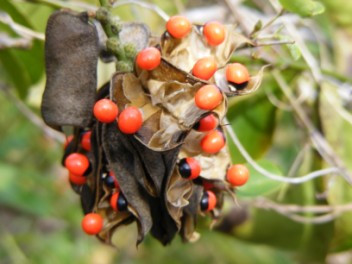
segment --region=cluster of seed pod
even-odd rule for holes
[[[75,191],[80,194],[85,216],[82,222],[82,228],[88,234],[96,235],[104,242],[113,244],[112,237],[119,227],[136,221],[138,226],[138,243],[142,241],[145,235],[149,232],[164,244],[169,243],[178,232],[186,242],[196,240],[195,224],[199,214],[209,214],[213,219],[219,218],[225,192],[233,193],[233,187],[244,185],[248,178],[248,169],[241,164],[231,165],[222,123],[227,111],[227,96],[246,94],[257,89],[261,79],[260,75],[254,76],[250,75],[246,67],[239,63],[227,63],[236,48],[244,44],[250,44],[250,40],[235,31],[235,27],[217,22],[209,22],[204,25],[192,25],[186,17],[174,16],[166,23],[166,29],[159,44],[139,50],[135,60],[134,72],[116,72],[109,83],[96,92],[94,107],[90,110],[91,120],[83,125],[75,126],[74,134],[65,147],[63,163],[69,172],[69,179]],[[54,125],[44,113],[44,119],[49,125]],[[60,121],[60,125],[68,125]]]

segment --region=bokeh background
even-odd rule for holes
[[[61,166],[63,136],[50,131],[40,119],[40,103],[45,83],[44,62],[44,43],[41,39],[49,15],[61,6],[79,10],[95,9],[99,4],[98,0],[83,1],[37,0],[0,0],[0,263],[171,263],[352,263],[352,190],[348,182],[348,170],[352,170],[352,39],[352,2],[340,0],[307,1],[263,0],[231,1],[192,1],[184,0],[162,1],[144,1],[158,7],[169,15],[181,13],[198,23],[216,19],[226,23],[236,23],[240,32],[253,38],[260,47],[240,49],[231,60],[245,63],[252,73],[264,65],[270,65],[265,72],[261,88],[253,95],[230,99],[228,118],[230,125],[242,144],[254,160],[250,162],[251,178],[247,185],[238,189],[236,203],[230,200],[225,202],[224,219],[210,231],[208,217],[201,218],[198,227],[201,237],[195,244],[185,244],[178,238],[165,248],[150,236],[136,249],[135,242],[136,227],[132,226],[119,234],[118,248],[111,248],[84,234],[80,227],[82,216],[79,199],[69,185],[66,172]],[[140,21],[148,24],[155,35],[160,35],[166,25],[156,11],[141,6],[135,1],[116,1],[121,4],[113,12],[124,21]],[[347,166],[347,173],[330,173],[320,178],[303,180],[298,184],[289,183],[293,178],[332,167],[337,171]],[[248,163],[230,138],[229,145],[233,161],[237,163]],[[99,83],[104,83],[111,76],[113,66],[100,64]],[[273,180],[266,174],[284,176]],[[253,167],[259,165],[265,170],[264,174]],[[280,17],[273,20],[280,11]]]

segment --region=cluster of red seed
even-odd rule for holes
[[[216,61],[213,57],[205,57],[198,60],[194,65],[191,71],[192,76],[208,83],[198,89],[194,98],[194,104],[200,109],[208,112],[192,128],[205,134],[199,143],[203,152],[210,155],[218,153],[226,144],[225,134],[218,128],[220,122],[212,111],[224,101],[224,93],[211,81],[218,68]],[[143,112],[135,106],[128,106],[120,112],[116,103],[109,99],[104,98],[97,101],[94,106],[93,115],[98,122],[107,123],[117,122],[118,129],[125,134],[136,134],[143,125]],[[69,172],[69,179],[72,184],[81,185],[86,183],[86,176],[90,171],[91,165],[87,156],[91,148],[91,131],[86,131],[81,135],[80,144],[83,153],[74,152],[65,157],[64,164]],[[161,65],[162,55],[159,48],[153,47],[147,47],[137,54],[135,62],[139,69],[152,71]],[[110,207],[116,211],[123,211],[127,209],[128,202],[121,191],[115,175],[110,172],[103,176],[104,183],[113,190],[110,200]],[[227,33],[225,28],[220,22],[207,22],[203,28],[203,36],[209,46],[215,47],[224,42]],[[190,156],[180,159],[177,163],[179,173],[183,179],[196,180],[202,173],[201,165],[198,159]],[[248,83],[250,76],[246,67],[239,63],[226,64],[226,80],[233,85],[240,87]],[[187,18],[180,16],[175,16],[170,18],[166,25],[167,32],[174,38],[179,39],[186,37],[191,30],[192,25]],[[229,167],[226,174],[226,179],[229,184],[235,187],[245,184],[249,176],[249,170],[243,165],[237,164]],[[97,234],[101,231],[104,225],[104,221],[101,215],[97,213],[87,213],[82,222],[82,227],[85,232],[92,235]],[[212,191],[213,186],[210,181],[203,180],[204,192],[200,205],[201,211],[210,211],[214,209],[217,203],[216,195]]]

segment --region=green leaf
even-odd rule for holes
[[[232,128],[236,133],[239,139],[251,156],[255,159],[260,158],[267,150],[271,143],[273,132],[275,128],[275,119],[276,107],[272,104],[270,102],[263,91],[264,87],[261,87],[262,92],[256,92],[251,96],[247,96],[242,100],[238,97],[234,97],[231,102],[227,116]],[[245,161],[242,156],[229,138],[229,145],[232,158],[234,163],[239,163]],[[271,85],[271,83],[267,81],[266,85]]]
[[[9,80],[16,87],[17,91],[21,98],[25,97],[29,91],[29,87],[39,81],[43,75],[44,71],[44,44],[40,41],[34,40],[30,49],[26,50],[12,49],[0,50],[0,62],[3,66]],[[6,12],[17,23],[28,28],[32,28],[32,27],[25,17],[19,12],[13,4],[6,0],[1,3],[0,10]]]
[[[284,184],[281,182],[270,179],[264,176],[260,173],[255,170],[251,165],[247,165],[250,171],[250,177],[247,183],[243,186],[238,188],[236,192],[239,198],[244,197],[253,197],[270,194],[276,191]],[[267,160],[256,161],[259,165],[272,173],[281,175],[280,169],[276,165],[271,162]]]
[[[43,199],[37,195],[33,195],[35,185],[33,184],[36,179],[37,181],[39,177],[35,175],[31,175],[32,177],[21,178],[26,172],[28,176],[32,172],[26,171],[21,171],[20,167],[15,167],[0,163],[1,176],[0,185],[0,203],[24,212],[36,215],[44,215],[48,214],[51,210],[50,201]],[[46,181],[40,180],[36,183],[43,183]]]
[[[281,4],[285,9],[289,11],[297,14],[303,17],[308,17],[318,15],[324,12],[325,8],[323,4],[317,1],[311,0],[293,0],[295,1],[289,0],[279,0]]]
[[[304,224],[294,221],[283,215],[273,210],[265,208],[255,208],[251,207],[249,211],[249,219],[241,225],[234,228],[232,232],[237,237],[255,243],[264,243],[268,246],[272,246],[281,249],[294,251],[299,263],[321,263],[324,259],[328,251],[332,236],[333,226],[332,222],[321,224]],[[287,191],[283,200],[277,201],[275,198],[276,194],[269,196],[271,200],[284,206],[285,204],[312,205],[320,202],[315,199],[316,192],[315,187],[313,182],[308,182],[301,185],[291,185]],[[306,213],[302,216],[310,217],[312,213]]]

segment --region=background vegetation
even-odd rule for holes
[[[135,250],[134,227],[121,234],[119,249],[108,248],[92,237],[85,236],[80,228],[82,213],[78,198],[70,188],[65,170],[60,166],[63,137],[48,129],[41,121],[39,109],[45,82],[44,65],[44,43],[42,39],[48,17],[58,7],[70,7],[77,10],[93,9],[99,5],[98,0],[82,1],[38,0],[1,0],[0,7],[0,255],[0,263],[125,263],[348,263],[352,263],[352,202],[351,176],[352,130],[352,45],[352,2],[339,0],[307,1],[265,0],[227,1],[148,1],[168,14],[185,13],[191,20],[203,23],[211,18],[239,25],[238,29],[255,40],[259,47],[244,49],[234,54],[233,60],[245,63],[252,72],[269,63],[260,90],[249,96],[230,99],[228,119],[235,134],[230,134],[229,144],[234,162],[248,162],[251,169],[251,178],[248,184],[237,191],[238,205],[226,201],[224,221],[214,231],[210,231],[208,218],[199,223],[200,240],[194,244],[183,244],[178,238],[166,249],[150,237]],[[124,20],[137,20],[147,23],[157,35],[165,29],[158,10],[141,7],[138,1],[117,1],[122,5],[115,8],[115,12]],[[110,77],[111,67],[101,66],[100,84]],[[280,18],[273,21],[278,13]]]

